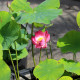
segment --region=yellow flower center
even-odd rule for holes
[[[42,37],[41,37],[37,40],[40,41],[44,38]]]

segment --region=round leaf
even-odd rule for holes
[[[80,12],[78,12],[77,17],[77,23],[80,29]]]
[[[74,74],[80,75],[80,63],[79,62],[75,62],[72,60],[71,60],[62,59],[58,61],[63,64],[64,64],[64,69],[69,72],[76,73]]]
[[[11,72],[9,66],[2,60],[0,60],[0,80],[10,80],[11,76]]]
[[[57,42],[57,46],[60,48],[62,53],[73,52],[74,53],[78,53],[76,52],[80,51],[80,32],[73,30],[71,31],[70,31],[63,36],[65,37],[60,38]]]
[[[60,4],[59,0],[47,0],[43,2],[41,4],[35,8],[30,12],[25,13],[27,12],[22,12],[16,19],[18,23],[22,24],[29,23],[30,24],[35,23],[39,23],[50,24],[51,20],[53,20],[57,17],[59,17],[57,16],[62,14],[62,10],[60,9],[58,9],[60,5]]]
[[[53,20],[57,17],[59,17],[57,16],[62,14],[62,10],[60,9],[47,9],[49,10],[40,11],[40,12],[35,10],[35,11],[30,12],[32,13],[24,13],[22,12],[16,19],[17,22],[21,24],[29,23],[30,24],[35,23],[39,23],[50,24],[51,20]]]
[[[60,80],[74,80],[70,77],[68,76],[64,76],[59,79]]]
[[[34,73],[35,77],[36,77],[40,80],[56,80],[60,77],[61,77],[64,72],[64,68],[63,64],[58,63],[56,60],[50,59],[48,59],[42,62],[38,65],[36,66],[33,73]]]

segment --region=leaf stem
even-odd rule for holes
[[[34,55],[34,47],[32,42],[32,55],[34,64],[34,68],[36,65]],[[33,36],[33,30],[34,24],[32,22],[32,27],[31,36]]]
[[[73,59],[76,63],[77,62],[76,58],[76,54],[74,52],[73,55]]]
[[[16,56],[16,60],[17,68],[18,80],[20,80],[19,76],[19,72],[18,63],[17,51],[16,47],[16,43],[15,41],[15,46]]]
[[[46,50],[47,60],[48,58],[47,48],[44,50]]]
[[[16,80],[17,80],[17,76],[14,64],[12,58],[11,53],[9,48],[9,53],[11,61],[13,68],[16,78]]]
[[[39,64],[41,61],[41,48],[40,50],[40,54],[39,59]]]
[[[50,51],[51,55],[51,59],[53,59],[52,52],[51,45],[51,41],[49,41]]]

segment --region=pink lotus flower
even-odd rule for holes
[[[34,47],[42,49],[40,48],[46,48],[47,47],[47,43],[50,39],[50,34],[48,34],[48,31],[43,32],[40,30],[36,32],[35,31],[35,36],[32,36],[31,41],[32,39],[32,43],[36,46]]]

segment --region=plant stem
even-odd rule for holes
[[[40,54],[39,59],[39,64],[41,61],[41,48],[40,50]]]
[[[47,48],[44,50],[46,50],[47,60],[48,58]]]
[[[16,56],[16,60],[17,68],[18,80],[20,80],[19,76],[19,72],[18,63],[17,51],[16,47],[16,43],[15,41],[15,46]]]
[[[34,47],[32,42],[32,55],[34,64],[34,68],[36,65],[34,55]],[[33,30],[34,24],[32,22],[32,27],[31,36],[33,36]]]
[[[49,41],[50,50],[51,56],[51,60],[53,58],[52,53],[51,45],[51,41]]]
[[[77,59],[76,61],[76,55],[77,54],[73,53],[73,59],[76,63]]]
[[[9,53],[11,61],[14,71],[16,78],[16,80],[17,80],[17,76],[14,64],[12,58],[10,50],[9,49]]]

